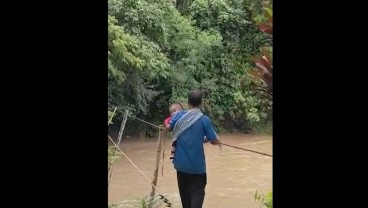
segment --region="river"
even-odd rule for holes
[[[255,201],[251,193],[256,190],[266,193],[272,190],[272,157],[223,146],[222,149],[210,144],[205,144],[205,149],[207,168],[207,178],[206,194],[203,208],[226,208],[230,207],[243,208],[259,208],[260,204]],[[114,163],[113,171],[109,186],[109,203],[120,203],[122,207],[133,207],[134,201],[150,193],[151,188],[148,182],[129,162],[124,156],[120,156]],[[153,178],[153,171],[155,167],[155,163],[157,143],[157,139],[126,139],[121,142],[120,147],[141,170],[146,175],[151,179]],[[176,173],[169,157],[171,144],[170,140],[166,136],[165,145],[165,156],[163,176],[161,174],[161,162],[157,187],[159,191],[165,194],[174,207],[180,208],[181,204],[177,186]],[[257,151],[272,154],[272,136],[264,135],[252,135],[251,134],[232,134],[220,135],[222,142],[232,145]]]

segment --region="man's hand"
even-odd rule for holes
[[[218,140],[220,139],[216,139],[209,142],[213,145],[218,145],[221,150],[222,148],[222,146],[220,141]]]

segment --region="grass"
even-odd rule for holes
[[[145,196],[147,197],[137,199],[133,202],[129,203],[132,207],[137,208],[148,208],[159,207],[163,207],[169,203],[171,206],[171,203],[165,198],[162,199],[157,197],[157,196],[153,198],[153,199],[149,197],[149,195]],[[121,208],[123,207],[122,204],[118,204],[114,203],[116,204],[110,204],[109,203],[108,208]],[[164,203],[165,200],[167,203]],[[169,207],[171,207],[170,205]]]
[[[261,208],[273,208],[273,196],[272,192],[270,192],[266,195],[262,193],[257,190],[258,191],[256,191],[252,193],[251,193],[256,201],[260,203],[261,204]]]
[[[273,124],[272,120],[270,121],[265,123],[265,124],[257,126],[253,128],[254,130],[257,134],[272,134],[273,132]]]

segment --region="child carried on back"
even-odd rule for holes
[[[176,124],[172,125],[170,125],[171,121],[172,121],[172,116],[173,118],[174,114],[179,113],[181,116],[181,114],[185,114],[186,111],[184,111],[182,105],[178,103],[174,103],[169,106],[169,108],[170,116],[166,118],[164,122],[165,128],[169,129],[171,131],[173,130],[173,126]],[[170,159],[174,159],[174,156],[176,148],[176,139],[174,138],[172,142],[172,147]]]
[[[174,133],[174,137],[172,141],[172,146],[171,155],[170,159],[174,159],[174,157],[176,149],[177,142],[177,138],[175,135],[179,134],[186,130],[185,126],[191,126],[198,119],[203,115],[200,111],[199,109],[185,110],[183,110],[183,108],[181,104],[177,103],[172,103],[169,107],[170,116],[165,119],[164,124],[166,129],[168,129]],[[182,121],[178,123],[178,121],[184,116],[189,123],[186,123]],[[203,141],[206,142],[206,139]]]

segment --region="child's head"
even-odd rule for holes
[[[175,112],[183,110],[183,108],[181,104],[179,103],[174,103],[170,105],[169,108],[170,113],[172,116]]]

